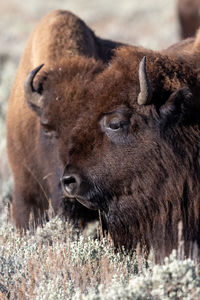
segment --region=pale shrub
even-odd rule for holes
[[[34,234],[32,231],[21,237],[11,225],[2,225],[0,229],[0,273],[1,279],[0,290],[3,294],[10,293],[10,299],[64,299],[106,299],[189,299],[199,299],[200,295],[200,282],[199,271],[196,263],[192,259],[183,260],[177,259],[176,251],[166,260],[163,265],[156,265],[151,261],[148,262],[148,267],[141,257],[115,253],[112,244],[106,239],[96,240],[79,233],[73,227],[56,217],[46,224],[43,228],[39,227]],[[138,268],[139,261],[143,263],[142,267]]]

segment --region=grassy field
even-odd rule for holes
[[[142,258],[142,256],[138,253],[131,257],[124,254],[116,254],[113,249],[112,244],[109,240],[102,239],[98,240],[90,236],[79,234],[71,227],[57,218],[53,218],[44,228],[38,228],[34,234],[31,232],[24,237],[20,237],[12,226],[4,224],[0,229],[0,292],[0,299],[34,299],[40,300],[91,299],[103,299],[107,300],[126,299],[200,299],[200,282],[198,265],[191,259],[183,260],[181,257],[181,248],[178,253],[174,252],[167,258],[162,266],[154,264],[153,255],[146,263]]]
[[[107,239],[95,239],[96,224],[83,233],[79,233],[68,224],[55,217],[42,228],[38,228],[36,232],[31,231],[23,237],[18,234],[8,219],[7,204],[12,191],[12,180],[6,155],[5,124],[7,101],[19,60],[29,34],[41,17],[51,10],[60,8],[70,10],[80,16],[99,36],[156,49],[162,49],[179,40],[179,30],[176,12],[176,1],[172,0],[161,1],[153,0],[130,0],[118,1],[104,0],[100,1],[78,0],[71,1],[55,0],[44,1],[34,0],[1,0],[0,5],[0,142],[0,294],[0,299],[35,299],[39,300],[74,299],[188,299],[200,299],[200,270],[195,258],[184,260],[182,250],[182,240],[178,252],[173,252],[170,257],[165,259],[163,266],[155,264],[152,252],[147,263],[138,251],[132,256],[115,253],[111,241]]]

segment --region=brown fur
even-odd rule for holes
[[[170,47],[163,51],[163,53],[170,54],[175,55],[173,54],[179,55],[183,53],[189,53],[193,50],[195,38],[188,38],[186,39],[181,41],[177,43],[170,46]]]
[[[180,22],[181,28],[181,35],[183,39],[194,36],[197,30],[200,26],[200,4],[199,0],[179,0],[178,3],[178,14]]]
[[[193,243],[196,242],[200,247],[200,204],[199,200],[200,190],[200,126],[200,87],[199,74],[195,71],[196,56],[187,61],[181,57],[165,55],[143,49],[135,49],[127,47],[123,47],[116,52],[116,56],[111,65],[97,76],[89,87],[87,98],[90,102],[87,108],[76,121],[76,125],[70,136],[70,144],[69,155],[64,175],[77,174],[81,180],[75,195],[80,202],[88,207],[100,209],[116,246],[124,246],[128,249],[134,249],[138,243],[148,252],[152,246],[157,260],[161,260],[178,246],[178,225],[181,220],[183,227],[183,236],[185,243],[185,254],[189,255]],[[147,70],[153,90],[153,98],[151,105],[139,106],[137,100],[139,91],[138,70],[139,63],[144,55],[147,57]],[[110,130],[105,124],[115,123],[117,119],[126,120],[125,127],[117,132]]]
[[[116,51],[115,57],[106,69],[103,63],[84,56],[76,55],[54,62],[47,60],[47,67],[45,71],[41,71],[34,83],[40,90],[42,105],[37,113],[31,110],[27,103],[31,99],[25,99],[22,90],[26,75],[34,66],[29,61],[26,50],[21,62],[10,100],[7,121],[7,131],[8,153],[14,177],[15,187],[13,205],[14,218],[18,227],[27,227],[30,210],[34,211],[36,220],[39,213],[47,209],[48,203],[44,193],[51,199],[56,212],[72,216],[77,216],[87,220],[95,217],[90,210],[83,210],[82,204],[89,208],[100,209],[116,246],[124,246],[128,249],[134,249],[138,243],[148,251],[152,246],[158,261],[177,247],[178,240],[177,229],[180,220],[183,224],[183,232],[186,254],[189,255],[190,243],[196,241],[200,246],[200,204],[199,200],[200,184],[199,148],[200,142],[200,115],[199,100],[200,94],[198,44],[195,40],[195,49],[188,53],[173,51],[161,53],[134,47],[122,47]],[[139,92],[138,65],[145,54],[147,58],[147,70],[153,91],[152,103],[145,106],[138,106],[137,99]],[[80,181],[75,195],[64,200],[59,180],[74,173]],[[119,124],[119,131],[111,130],[111,125],[115,127]],[[79,207],[77,200],[81,203]]]
[[[24,96],[24,85],[25,79],[30,71],[42,63],[45,63],[45,70],[54,70],[58,73],[59,83],[55,80],[57,89],[61,90],[61,97],[65,97],[65,101],[70,102],[64,116],[70,120],[69,132],[73,126],[73,118],[77,118],[77,106],[80,105],[81,97],[81,93],[84,93],[84,85],[88,83],[103,67],[102,63],[95,63],[94,58],[105,63],[109,61],[112,55],[112,50],[121,44],[114,42],[101,39],[95,36],[93,32],[87,26],[84,22],[71,13],[66,11],[55,11],[50,13],[41,20],[31,35],[28,41],[23,55],[21,59],[13,88],[10,96],[7,117],[7,145],[8,155],[14,179],[13,216],[17,227],[24,228],[28,226],[30,211],[33,210],[36,224],[40,218],[48,207],[48,202],[51,198],[54,209],[58,214],[59,206],[58,202],[61,202],[61,193],[57,192],[59,184],[59,179],[62,175],[62,171],[56,152],[53,157],[50,150],[41,137],[40,121],[38,117],[27,105],[27,100]],[[73,215],[82,215],[83,219],[90,219],[97,216],[96,212],[92,213],[77,203],[78,209],[74,210],[75,203],[69,204],[64,204],[70,207],[69,209]],[[66,74],[62,71],[65,64]],[[54,92],[51,97],[55,96],[56,90]],[[79,112],[83,109],[80,106]],[[72,109],[74,104],[76,109]]]
[[[199,54],[200,48],[200,29],[196,31],[195,37],[187,38],[177,43],[172,45],[165,50],[162,51],[163,55],[164,54],[175,56],[185,56],[188,58],[185,60],[190,59],[191,54],[193,58],[193,56],[195,53]],[[199,60],[195,61],[198,62],[198,61]]]

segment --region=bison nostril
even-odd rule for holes
[[[62,184],[64,191],[67,195],[67,196],[71,197],[75,195],[77,193],[80,183],[79,177],[76,175],[70,175],[68,176],[64,176],[62,179]]]

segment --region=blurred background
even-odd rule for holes
[[[171,0],[160,1],[156,0],[105,0],[50,0],[46,1],[38,0],[0,0],[0,211],[5,205],[12,186],[12,181],[9,170],[6,155],[5,128],[5,118],[7,106],[7,101],[14,78],[19,60],[28,37],[37,22],[48,12],[57,9],[64,9],[72,11],[82,19],[95,31],[96,35],[105,38],[136,45],[141,45],[153,49],[163,49],[180,40],[180,31],[177,13],[177,0]],[[1,214],[0,224],[4,219]]]

